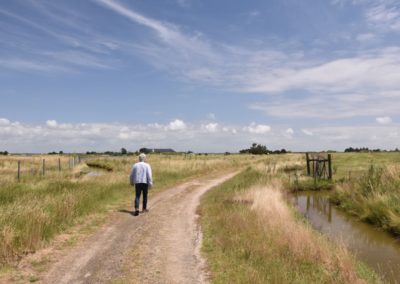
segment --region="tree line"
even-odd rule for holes
[[[363,147],[357,148],[349,147],[344,150],[344,152],[387,152],[387,150],[382,150],[378,148],[376,149],[370,149],[367,147]],[[389,150],[389,152],[399,152],[400,150],[397,148],[393,149],[395,150]]]
[[[273,151],[268,149],[265,145],[257,144],[258,143],[253,143],[251,147],[247,149],[243,149],[239,151],[239,153],[244,154],[253,154],[257,155],[268,154],[284,154],[289,152],[286,149],[276,150]]]

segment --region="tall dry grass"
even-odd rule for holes
[[[343,183],[337,185],[330,199],[344,210],[358,217],[362,220],[384,229],[396,235],[400,235],[400,166],[396,165],[389,165],[385,167],[377,167],[371,166],[368,171],[361,175]]]
[[[260,221],[265,233],[273,232],[275,244],[280,247],[286,248],[293,258],[298,261],[312,263],[317,266],[322,266],[327,277],[331,278],[332,282],[343,281],[346,283],[366,283],[366,281],[360,278],[355,269],[355,261],[343,246],[334,246],[321,235],[317,234],[309,225],[294,219],[293,212],[288,206],[282,194],[283,190],[281,181],[273,179],[270,183],[264,186],[258,185],[249,189],[245,193],[235,195],[235,200],[249,204],[251,209],[255,211]]]
[[[203,252],[208,260],[209,267],[212,272],[212,283],[291,283],[380,283],[378,277],[364,265],[356,261],[343,246],[333,244],[319,233],[313,230],[307,222],[290,207],[285,198],[287,191],[283,190],[279,174],[270,175],[271,170],[266,172],[249,168],[237,176],[207,193],[202,199],[200,209],[202,229],[204,234],[203,241]]]

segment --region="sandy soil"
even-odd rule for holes
[[[207,274],[205,268],[205,261],[200,257],[201,237],[201,232],[198,225],[196,211],[200,198],[206,191],[232,177],[237,173],[229,173],[219,177],[193,180],[157,194],[149,199],[149,213],[143,213],[136,217],[131,215],[132,208],[113,213],[108,222],[92,235],[68,251],[53,265],[45,276],[38,282],[45,283],[203,283],[207,282]]]

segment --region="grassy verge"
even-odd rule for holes
[[[398,236],[400,235],[400,167],[396,166],[378,167],[371,166],[367,172],[358,177],[337,185],[331,197],[331,201],[347,212],[358,217],[362,220],[388,231]]]
[[[201,222],[204,234],[203,245],[203,251],[208,261],[213,283],[368,283],[380,282],[374,274],[367,268],[358,262],[342,247],[335,246],[314,230],[286,204],[283,197],[280,182],[253,169],[247,170],[203,196],[200,208]]]

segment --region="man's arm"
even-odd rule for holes
[[[133,167],[130,174],[130,185],[134,186],[135,184],[134,178],[136,174],[136,170],[135,167]]]
[[[149,165],[147,165],[147,183],[151,186],[153,185],[152,174],[151,166]]]

